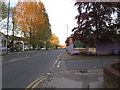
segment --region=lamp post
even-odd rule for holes
[[[7,42],[8,42],[8,35],[9,23],[9,16],[10,4],[10,0],[9,0],[8,5],[8,11],[7,24]],[[7,47],[7,54],[8,52],[8,45]],[[8,44],[8,43],[7,43],[7,44]]]
[[[118,31],[118,55],[120,55],[120,46],[119,48],[120,38],[119,40],[120,36],[120,28]]]
[[[12,46],[12,51],[14,51],[14,20],[12,19],[13,28],[12,29],[12,42],[11,40]]]
[[[68,36],[68,25],[66,25],[67,27],[67,38]]]

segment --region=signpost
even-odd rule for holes
[[[73,48],[85,48],[87,46],[83,43],[79,42],[73,42]]]
[[[84,43],[78,42],[73,42],[73,49],[76,49],[80,51],[81,52],[86,52],[86,45]]]

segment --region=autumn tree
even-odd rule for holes
[[[43,25],[42,26],[41,28],[40,26],[41,29],[42,30],[37,33],[38,35],[35,36],[39,36],[38,39],[38,40],[42,45],[43,47],[43,45],[46,46],[46,50],[47,49],[51,35],[51,26],[49,22],[49,19],[47,13],[44,13],[44,19],[45,17],[44,21],[45,20]]]
[[[59,43],[59,38],[54,34],[52,34],[50,40],[50,44],[51,42],[52,46],[57,48],[57,47]]]
[[[39,42],[43,42],[47,41],[47,40],[50,36],[51,31],[50,26],[50,25],[47,13],[46,12],[44,6],[42,2],[37,2],[34,0],[35,1],[27,2],[18,2],[18,4],[14,7],[16,8],[14,8],[16,12],[15,17],[15,21],[16,19],[17,24],[22,32],[23,32],[25,37],[28,38],[30,44],[34,47],[39,44],[41,43]]]
[[[117,33],[115,29],[111,29],[110,27],[115,24],[119,23],[119,21],[115,22],[115,21],[112,16],[116,14],[118,19],[119,11],[120,8],[119,7],[120,3],[114,2],[78,2],[74,5],[78,6],[78,9],[79,15],[76,16],[77,21],[78,25],[78,27],[76,27],[71,31],[74,31],[74,38],[78,39],[85,43],[89,44],[93,44],[94,43],[98,40],[107,41],[112,40],[110,41],[114,41],[116,38]]]

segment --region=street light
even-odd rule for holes
[[[66,25],[67,27],[67,38],[68,36],[68,25]]]
[[[9,0],[8,5],[8,12],[7,25],[7,43],[8,41],[8,35],[9,23],[9,16],[10,4],[10,0]],[[7,48],[7,54],[8,52],[8,46]]]
[[[13,26],[12,31],[12,42],[11,40],[12,46],[12,51],[14,51],[14,21],[12,17],[12,28]]]
[[[119,39],[120,37],[120,28],[118,31],[117,29],[118,39],[118,56],[120,53],[120,49],[119,45],[120,41]]]

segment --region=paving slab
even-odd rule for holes
[[[47,88],[103,88],[103,73],[101,72],[97,73],[99,72],[89,73],[80,73],[76,72],[78,73],[71,73],[59,75],[56,75],[48,79],[49,80],[45,82],[41,85],[45,85],[42,87]]]
[[[56,78],[49,82],[49,83],[47,87],[48,88],[82,88],[82,82],[76,81],[63,77],[58,77]]]

